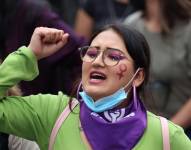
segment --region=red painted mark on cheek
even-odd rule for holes
[[[119,78],[119,81],[123,76],[124,78],[124,74],[127,70],[127,68],[125,64],[121,64],[119,67],[119,72],[118,70],[117,74]]]

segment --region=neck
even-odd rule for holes
[[[117,105],[117,109],[126,108],[128,106],[133,95],[132,89],[131,91],[130,89],[127,99],[122,102],[118,107]]]
[[[161,30],[161,22],[160,5],[159,0],[146,0],[146,16],[145,21],[146,27],[147,27],[149,31],[154,32],[160,32]]]
[[[129,104],[129,99],[128,101],[127,99],[123,101],[120,105],[115,108],[119,109],[126,108]]]

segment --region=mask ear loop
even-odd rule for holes
[[[128,88],[128,87],[133,81],[135,77],[141,68],[138,68],[131,79],[124,87],[124,89]]]
[[[137,94],[136,87],[137,86],[133,85],[133,99],[136,110],[138,106],[137,103]]]
[[[82,82],[81,80],[78,86],[76,95],[78,100],[81,101],[79,94],[79,92],[82,86]]]
[[[137,96],[136,87],[133,83],[133,81],[136,75],[137,75],[141,68],[138,68],[133,76],[126,86],[125,85],[124,89],[127,88],[132,82],[133,90],[133,99],[136,110],[138,106],[137,103]],[[129,91],[131,89],[130,87]]]

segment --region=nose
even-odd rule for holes
[[[104,61],[103,60],[103,52],[101,52],[95,59],[92,64],[95,66],[100,66],[104,67],[105,65]]]

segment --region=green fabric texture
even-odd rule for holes
[[[29,81],[35,78],[38,74],[39,73],[38,70],[36,58],[32,52],[25,47],[24,46],[9,55],[9,59],[5,59],[5,60],[1,66],[0,77],[1,75],[0,82],[1,86],[0,87],[0,96],[1,96],[5,93],[7,89],[13,85],[17,84],[20,80],[22,76],[22,80],[27,81]],[[17,69],[18,67],[18,71]]]
[[[68,104],[69,97],[60,92],[56,95],[46,94],[41,94],[22,97],[18,96],[5,97],[4,94],[6,90],[20,81],[25,80],[29,81],[35,78],[38,74],[37,61],[33,53],[29,49],[25,47],[21,47],[19,50],[9,55],[4,62],[0,67],[0,132],[11,133],[28,139],[37,141],[37,142],[42,150],[47,150],[51,131],[54,125],[56,120],[61,113]],[[61,127],[59,131],[55,141],[54,150],[85,150],[85,146],[81,139],[80,135],[79,122],[79,105],[74,109],[74,113],[70,113],[70,114]],[[147,114],[148,119],[148,123],[147,128],[143,136],[134,149],[137,150],[162,150],[162,135],[160,122],[159,117],[149,112]],[[169,122],[170,135],[171,149],[174,150],[181,150],[179,149],[189,150],[191,146],[191,142],[186,136],[181,128]]]

